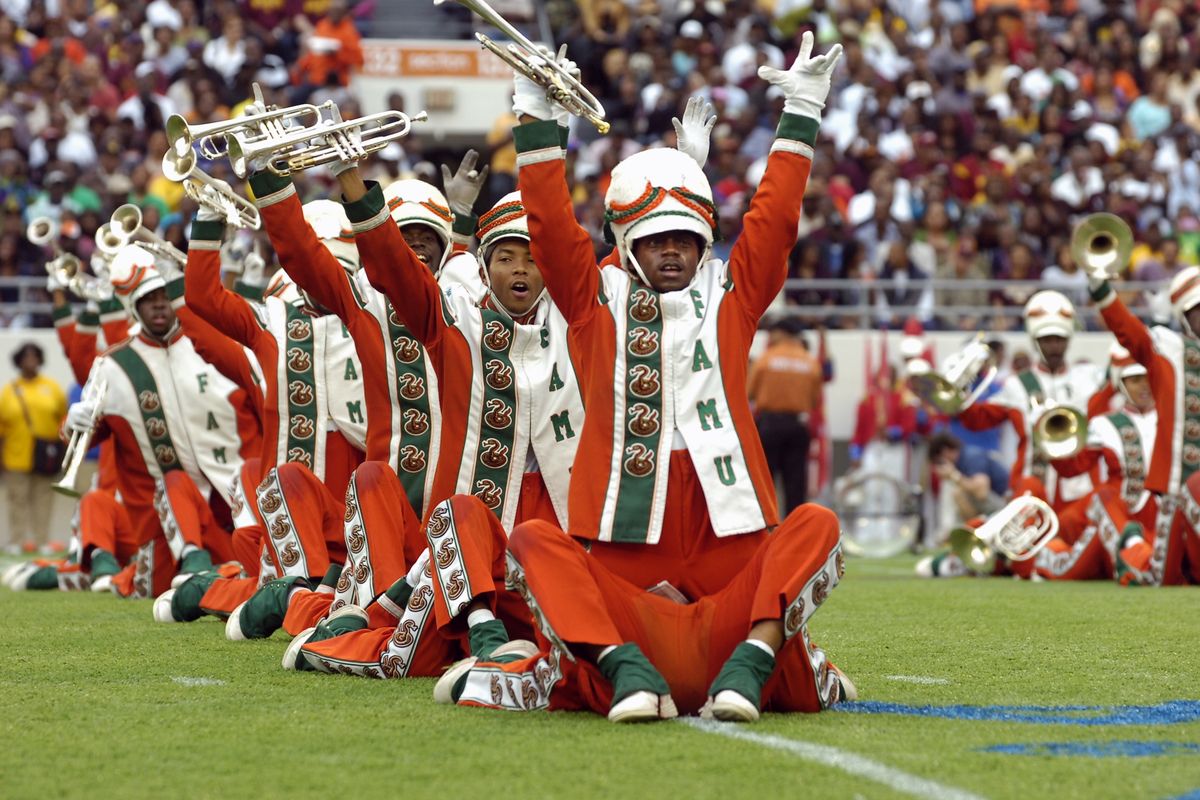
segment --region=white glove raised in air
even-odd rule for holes
[[[526,115],[541,120],[553,120],[562,127],[567,127],[569,123],[570,113],[564,108],[549,98],[546,89],[517,71],[514,75],[514,88],[513,111],[518,116]],[[544,60],[554,59],[564,70],[577,79],[581,74],[576,62],[566,57],[566,46],[562,45],[556,57],[546,47],[538,47]],[[535,58],[531,60],[536,64],[542,63],[541,59]]]
[[[841,43],[834,44],[826,54],[814,58],[810,57],[814,42],[813,32],[804,32],[797,57],[790,69],[784,71],[765,65],[758,68],[759,77],[779,87],[785,95],[784,112],[819,120],[829,92],[833,70],[842,53]]]
[[[199,205],[196,220],[202,222],[227,222],[226,214],[218,209],[222,200],[222,192],[227,192],[226,198],[234,193],[231,187],[226,181],[214,178],[211,185],[206,185],[200,190],[211,202]]]
[[[682,121],[678,118],[671,118],[677,137],[677,149],[689,156],[703,169],[706,163],[710,147],[710,134],[717,120],[712,104],[697,95],[688,100]]]
[[[65,426],[67,430],[73,433],[89,434],[93,427],[93,418],[96,408],[95,400],[80,400],[69,407],[66,418]]]
[[[479,155],[477,151],[471,149],[464,156],[456,172],[452,174],[445,164],[441,165],[444,193],[451,210],[456,214],[469,215],[473,213],[473,208],[486,180],[489,170],[485,165],[481,171],[476,167]]]

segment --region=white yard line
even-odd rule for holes
[[[227,685],[227,681],[219,679],[200,677],[178,676],[173,676],[172,681],[177,684],[190,687],[201,686],[220,686]]]
[[[981,800],[981,796],[970,792],[923,778],[883,764],[858,754],[831,746],[773,735],[754,733],[736,724],[693,718],[680,718],[680,722],[700,731],[742,741],[746,741],[796,756],[803,760],[835,768],[852,775],[882,784],[896,791],[914,796],[939,800]]]
[[[949,679],[926,676],[894,675],[888,675],[884,677],[889,680],[924,685],[945,685],[950,683]]]

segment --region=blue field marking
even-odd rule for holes
[[[1166,800],[1200,800],[1200,787],[1184,794],[1169,798]]]
[[[837,704],[832,710],[848,713],[890,714],[962,720],[1093,726],[1160,725],[1186,723],[1200,720],[1200,701],[1179,700],[1153,705],[1101,706],[1064,705],[1060,706],[1011,705],[974,706],[970,705],[914,705],[877,701],[862,701]]]
[[[1131,757],[1135,758],[1156,756],[1195,755],[1200,754],[1200,745],[1191,743],[1156,741],[1118,740],[1103,742],[1052,742],[999,744],[977,749],[981,752],[1014,755],[1041,756],[1065,756],[1098,758]]]

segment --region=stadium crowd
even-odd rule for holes
[[[711,100],[719,115],[708,165],[725,237],[716,255],[727,256],[762,170],[783,98],[754,75],[759,64],[789,64],[804,29],[845,43],[847,57],[834,82],[791,270],[794,278],[856,278],[865,284],[847,290],[790,289],[786,299],[803,306],[872,304],[876,323],[898,325],[913,313],[928,327],[1017,327],[1019,316],[992,316],[990,306],[1021,307],[1037,287],[1026,283],[991,291],[972,284],[933,290],[929,278],[1033,280],[1083,301],[1087,282],[1066,248],[1070,222],[1081,213],[1106,208],[1133,222],[1137,241],[1130,278],[1157,282],[1200,260],[1200,168],[1192,157],[1200,140],[1200,10],[1184,0],[812,0],[660,0],[588,0],[549,3],[550,19],[617,125],[609,136],[583,142],[572,151],[575,209],[601,249],[603,193],[617,160],[673,136],[670,120],[693,94]],[[123,201],[140,204],[150,224],[179,246],[192,211],[179,188],[161,175],[162,119],[176,111],[195,123],[227,119],[257,80],[277,103],[334,96],[347,118],[358,113],[347,79],[361,62],[356,25],[369,34],[372,5],[334,2],[106,2],[5,0],[0,5],[0,276],[40,274],[43,254],[22,236],[28,220],[46,214],[62,221],[64,247],[87,257],[95,230]],[[513,187],[516,160],[506,134],[512,120],[499,120],[488,146],[493,178],[483,199],[489,202]],[[380,169],[438,180],[416,136],[390,151]],[[300,186],[305,196],[321,196],[333,182],[308,175]],[[937,308],[976,306],[980,313],[938,316]],[[0,325],[32,323],[0,312]],[[847,315],[841,324],[861,325],[862,317]]]

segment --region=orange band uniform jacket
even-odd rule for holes
[[[786,279],[788,253],[794,245],[818,122],[786,113],[781,121],[764,178],[743,221],[743,230],[727,264],[715,259],[701,264],[690,287],[663,295],[635,281],[623,268],[609,265],[597,270],[591,240],[574,218],[565,176],[565,156],[557,125],[551,121],[528,123],[515,128],[520,188],[527,207],[533,250],[551,296],[569,324],[572,347],[577,350],[587,414],[570,486],[570,533],[582,538],[655,544],[661,535],[668,490],[668,461],[677,430],[689,450],[717,537],[751,533],[777,524],[775,491],[747,400],[747,366],[751,342],[760,318]]]
[[[517,323],[466,285],[455,282],[443,290],[427,266],[417,259],[388,215],[379,186],[372,186],[364,198],[346,206],[366,272],[373,285],[388,296],[400,317],[428,351],[441,391],[442,433],[431,506],[456,494],[475,494],[499,519],[508,532],[515,522],[522,481],[533,454],[559,520],[566,521],[568,484],[583,414],[574,363],[567,346],[566,321],[553,305],[543,299],[529,323]],[[456,254],[444,269],[453,274],[469,274],[474,255]],[[495,221],[503,225],[503,211]]]

